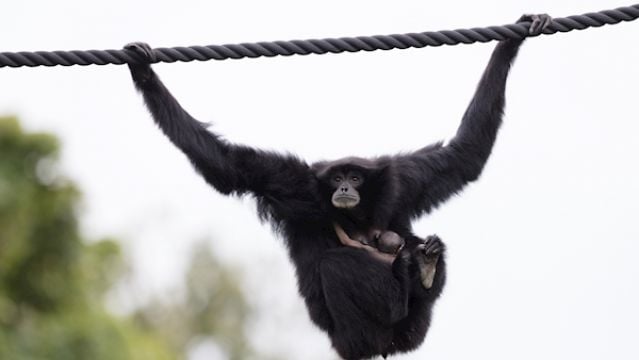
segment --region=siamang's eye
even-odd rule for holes
[[[359,182],[360,178],[358,176],[354,176],[350,179],[354,182]]]
[[[335,182],[342,182],[342,178],[340,176],[336,176],[334,179]]]

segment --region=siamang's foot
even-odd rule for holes
[[[157,57],[151,47],[147,43],[139,42],[133,42],[124,46],[124,49],[134,52],[138,61],[134,63],[129,63],[128,65],[135,80],[139,82],[144,82],[150,79],[153,73],[151,69],[150,64],[156,61]]]
[[[429,289],[432,287],[436,271],[437,262],[445,251],[445,246],[438,236],[432,235],[427,237],[424,243],[417,246],[415,250],[415,257],[420,273],[421,282],[425,289]]]
[[[424,245],[424,253],[427,258],[438,258],[445,250],[445,245],[437,235],[431,235],[426,238]]]
[[[525,22],[531,22],[529,29],[529,35],[533,36],[540,35],[543,31],[545,29],[550,25],[552,21],[552,17],[547,14],[524,14],[516,23]]]

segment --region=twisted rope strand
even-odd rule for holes
[[[530,36],[528,32],[529,22],[482,28],[462,29],[431,32],[303,40],[265,42],[219,45],[165,48],[154,49],[157,58],[156,62],[165,62],[170,63],[178,61],[187,62],[195,60],[201,61],[266,57],[366,51],[417,48],[433,46],[464,44],[510,39],[520,39]],[[44,66],[99,65],[132,63],[140,60],[133,52],[126,50],[89,50],[87,51],[70,51],[4,52],[0,53],[0,67]],[[542,33],[548,35],[560,32],[565,32],[618,23],[624,21],[632,21],[639,18],[639,4],[631,6],[563,18],[555,18]]]

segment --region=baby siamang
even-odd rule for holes
[[[284,239],[296,271],[299,291],[304,299],[312,321],[329,335],[334,348],[344,359],[357,359],[411,351],[423,342],[430,323],[432,306],[440,294],[445,282],[444,244],[435,235],[423,240],[412,234],[411,221],[428,212],[478,178],[490,154],[502,119],[507,75],[523,39],[501,41],[495,49],[456,134],[447,145],[436,143],[408,154],[371,159],[351,158],[309,165],[295,156],[278,154],[227,142],[208,130],[207,126],[191,117],[168,91],[149,65],[155,58],[150,47],[142,42],[125,46],[141,60],[129,65],[133,79],[155,121],[168,138],[184,153],[207,182],[223,194],[254,194],[260,218],[271,222]],[[547,15],[523,16],[519,21],[531,21],[530,34],[539,34],[551,21]],[[383,251],[367,244],[388,232],[398,243]]]

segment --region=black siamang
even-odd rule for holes
[[[330,336],[333,348],[345,359],[358,359],[410,351],[422,344],[430,323],[432,306],[440,294],[445,282],[444,244],[435,235],[423,240],[412,234],[411,221],[428,212],[478,178],[490,154],[502,119],[507,75],[523,39],[502,41],[496,47],[455,136],[446,144],[436,143],[408,154],[371,159],[349,158],[310,165],[296,157],[263,151],[225,141],[187,113],[170,93],[148,64],[154,61],[154,52],[143,42],[125,46],[142,60],[129,65],[133,79],[155,121],[172,142],[181,149],[206,181],[223,194],[254,194],[260,218],[271,222],[284,239],[296,271],[299,291],[304,299],[312,321]],[[551,21],[547,15],[522,16],[521,21],[533,21],[529,31],[538,35]],[[391,249],[381,251],[373,246],[375,238],[385,237],[391,231]]]

